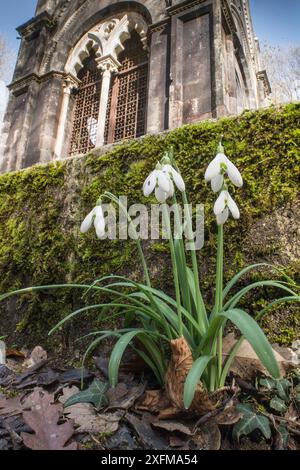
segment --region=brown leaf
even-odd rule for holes
[[[158,413],[162,410],[170,406],[170,401],[168,397],[166,395],[165,391],[161,390],[153,390],[149,391],[146,391],[144,396],[141,402],[136,405],[136,409],[139,410],[144,411],[148,411],[154,413]]]
[[[23,406],[20,400],[20,397],[16,397],[12,398],[8,398],[0,399],[0,416],[10,417],[22,414],[23,410]]]
[[[167,445],[164,439],[160,438],[152,429],[150,425],[146,422],[137,418],[134,414],[127,413],[124,418],[134,429],[141,444],[147,449],[162,450],[166,449]]]
[[[30,368],[44,361],[47,361],[47,352],[40,346],[36,346],[33,350],[30,355],[30,357],[23,362],[23,367],[28,368]]]
[[[58,405],[53,404],[54,396],[45,392],[40,389],[36,389],[30,396],[28,399],[31,403],[31,411],[25,412],[23,414],[23,418],[25,422],[36,434],[21,433],[25,446],[33,450],[77,450],[77,443],[66,445],[74,433],[73,426],[70,421],[64,423],[60,425],[58,423],[62,413],[62,408],[60,404]]]
[[[186,447],[186,450],[190,450],[189,449],[187,445],[187,441],[185,441],[182,439],[176,436],[171,436],[169,439],[169,444],[171,448],[180,448],[180,450],[185,450]]]
[[[299,413],[295,405],[292,403],[289,407],[289,408],[284,417],[285,419],[296,422],[300,419]]]
[[[135,403],[143,394],[145,390],[145,385],[141,384],[128,390],[127,394],[118,400],[117,400],[113,403],[111,403],[109,407],[107,409],[109,410],[114,409],[127,410],[131,408]]]
[[[271,376],[262,364],[248,341],[245,340],[242,344],[239,350],[235,360],[230,370],[244,380],[251,380],[257,376],[258,372],[260,372],[267,376]],[[224,338],[223,347],[223,353],[224,359],[228,358],[233,348],[236,345],[237,341],[233,332]],[[284,377],[294,366],[293,364],[286,361],[277,351],[273,350],[275,357],[279,364],[281,376]]]
[[[219,414],[215,417],[215,420],[218,425],[225,426],[230,426],[236,423],[243,417],[242,413],[238,412],[234,406],[231,407],[227,409],[226,409]]]
[[[179,432],[182,434],[189,436],[193,436],[194,434],[192,429],[188,426],[184,424],[177,421],[156,421],[151,424],[155,427],[162,429],[166,431],[173,432]]]
[[[187,376],[193,364],[193,356],[185,338],[180,338],[170,342],[172,354],[171,358],[165,379],[167,394],[173,406],[177,407],[180,410],[185,410],[183,400],[184,387]],[[190,411],[195,413],[200,416],[204,415],[208,412],[213,410],[214,406],[210,401],[209,396],[203,385],[199,382]]]
[[[34,376],[35,374],[47,364],[47,361],[43,361],[33,366],[25,372],[20,375],[16,377],[13,384],[16,386],[21,384],[22,382],[30,377]]]
[[[9,358],[25,359],[26,355],[25,356],[24,352],[16,350],[17,349],[8,349],[6,353],[6,357]]]
[[[196,435],[192,438],[197,450],[220,450],[221,446],[221,435],[220,430],[216,422],[211,420],[204,424],[198,431]]]
[[[109,389],[107,393],[106,394],[110,405],[114,405],[116,404],[123,398],[128,394],[128,389],[126,384],[123,384],[121,383],[117,385],[117,387]]]
[[[65,409],[64,413],[68,418],[73,420],[76,426],[78,426],[75,433],[87,433],[102,434],[107,433],[111,434],[117,432],[121,418],[122,417],[116,414],[106,413],[101,415],[96,413],[94,408],[91,404],[85,403],[78,403],[80,404],[73,405]],[[70,397],[79,392],[77,387],[73,386],[72,388],[67,387],[63,390],[63,394],[59,401],[64,404]]]

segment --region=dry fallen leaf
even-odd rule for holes
[[[166,374],[165,381],[166,391],[172,405],[176,407],[180,410],[185,411],[183,400],[185,382],[188,374],[193,365],[193,356],[186,339],[182,337],[170,342],[172,354],[168,369]],[[208,412],[213,410],[214,406],[210,400],[209,396],[203,385],[199,382],[198,386],[195,393],[195,397],[189,411],[196,413],[199,417],[204,415]]]
[[[6,357],[9,358],[25,359],[26,356],[24,352],[14,349],[8,349],[6,353]]]
[[[0,399],[0,417],[4,417],[2,416],[9,417],[14,416],[22,414],[23,410],[23,405],[20,400],[20,397],[15,397],[13,398],[6,398]]]
[[[135,403],[143,394],[145,390],[145,385],[143,384],[129,388],[125,396],[113,402],[108,406],[107,410],[117,409],[122,410],[127,410],[131,408]]]
[[[244,380],[251,380],[257,376],[258,372],[260,372],[267,376],[271,376],[262,364],[248,341],[245,340],[242,344],[239,350],[235,360],[230,370]],[[226,360],[237,341],[233,332],[224,338],[223,347],[223,355]],[[274,350],[274,354],[280,368],[281,376],[284,377],[294,366],[283,358],[278,352]]]
[[[97,414],[93,406],[87,403],[78,403],[80,404],[72,405],[64,410],[64,414],[70,419],[72,419],[77,427],[76,433],[95,433],[93,434],[106,433],[111,434],[117,431],[119,427],[119,423],[121,419],[120,415],[109,413],[101,414]],[[67,387],[63,389],[63,394],[60,398],[59,401],[64,404],[71,397],[79,392],[79,389],[75,386],[71,387]]]
[[[42,347],[38,346],[36,347],[35,347],[30,355],[30,357],[23,362],[23,367],[28,368],[30,368],[42,362],[47,360],[47,353]]]
[[[210,420],[198,430],[196,435],[192,439],[195,445],[197,450],[220,450],[221,446],[221,433],[219,428],[217,424],[214,420]]]
[[[136,409],[142,411],[148,411],[154,413],[158,413],[162,410],[170,406],[170,401],[166,394],[164,390],[149,390],[145,392],[142,400],[136,405]]]
[[[167,448],[167,444],[165,440],[158,435],[145,420],[139,418],[131,413],[127,413],[124,418],[127,422],[131,425],[135,432],[139,441],[146,449],[163,450]]]
[[[179,432],[182,434],[189,436],[193,436],[194,434],[192,429],[188,426],[184,424],[177,421],[156,421],[152,423],[152,427],[153,426],[160,429],[171,432]]]
[[[223,426],[230,426],[236,423],[242,418],[243,414],[237,410],[235,406],[229,407],[231,408],[226,409],[220,413],[214,418],[217,424]]]
[[[23,438],[25,446],[33,450],[77,450],[77,444],[73,443],[66,445],[74,433],[74,429],[72,423],[69,421],[62,424],[58,424],[62,413],[62,406],[59,404],[53,404],[54,396],[40,389],[37,389],[28,397],[28,401],[31,405],[31,411],[23,412],[23,418],[26,424],[33,430],[35,434],[22,433],[21,436]]]

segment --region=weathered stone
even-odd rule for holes
[[[112,54],[116,62],[126,39],[135,28],[149,53],[147,106],[143,109],[143,116],[135,119],[146,119],[147,108],[147,122],[144,132],[155,133],[204,119],[239,113],[246,108],[257,108],[264,103],[268,84],[266,74],[259,70],[258,47],[253,31],[248,1],[208,0],[176,0],[164,2],[160,0],[119,1],[101,0],[38,0],[35,18],[17,28],[22,40],[13,80],[10,86],[10,97],[3,128],[5,147],[1,167],[2,172],[29,167],[36,163],[45,163],[57,159],[67,158],[70,154],[70,143],[72,132],[75,98],[71,88],[81,85],[76,76],[84,59],[90,52],[92,47],[96,50],[99,63]],[[114,31],[114,22],[131,15],[131,26],[122,32],[107,57],[103,55],[103,44]],[[82,43],[90,32],[105,24],[104,35],[98,44],[91,42]],[[104,142],[104,122],[107,109],[100,109],[98,120],[97,143]],[[108,92],[112,76],[107,76],[105,90],[102,85],[101,101],[106,107],[108,99],[102,95]],[[73,83],[66,96],[64,90],[69,81]]]

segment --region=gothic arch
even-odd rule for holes
[[[235,4],[231,3],[231,9],[235,23],[237,31],[238,36],[243,49],[243,50],[247,52],[247,55],[249,55],[250,50],[249,46],[248,39],[244,23],[243,22],[241,15],[241,13]]]
[[[71,51],[78,42],[84,37],[86,33],[92,29],[98,24],[108,18],[122,14],[130,13],[132,14],[137,13],[142,17],[147,25],[153,24],[153,14],[159,14],[154,12],[151,14],[147,4],[151,4],[150,0],[138,1],[122,1],[118,3],[111,4],[108,0],[85,0],[70,16],[70,9],[74,9],[72,2],[65,11],[59,15],[57,20],[59,24],[64,24],[64,26],[59,28],[53,37],[48,49],[45,54],[41,64],[40,71],[41,75],[48,73],[52,70],[63,71]]]
[[[147,40],[148,26],[143,17],[139,14],[131,12],[122,16],[115,16],[102,22],[86,33],[80,40],[72,50],[65,67],[65,72],[75,77],[83,65],[83,61],[89,56],[91,50],[96,51],[96,60],[102,57],[111,56],[117,62],[117,58],[119,54],[124,48],[123,44],[130,36],[131,31],[135,30],[139,35],[143,44],[145,49],[147,48]]]
[[[249,89],[251,81],[250,73],[249,71],[248,60],[245,53],[239,37],[235,32],[233,35],[233,42],[235,50],[235,54],[237,62],[240,68],[243,79],[245,83],[245,86]]]

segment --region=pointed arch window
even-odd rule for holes
[[[97,68],[97,64],[95,58],[95,52],[92,50],[89,56],[83,61],[83,67],[78,74],[78,78],[81,82],[75,96],[75,103],[74,107],[70,154],[73,155],[85,153],[95,147],[97,130],[97,123],[99,111],[100,97],[101,92],[102,72]]]
[[[105,143],[111,143],[125,139],[140,137],[146,133],[146,113],[148,82],[148,55],[144,48],[139,35],[136,31],[132,31],[131,37],[124,42],[124,50],[119,54],[118,59],[121,65],[117,73],[113,76],[110,89],[109,100],[106,116]]]

